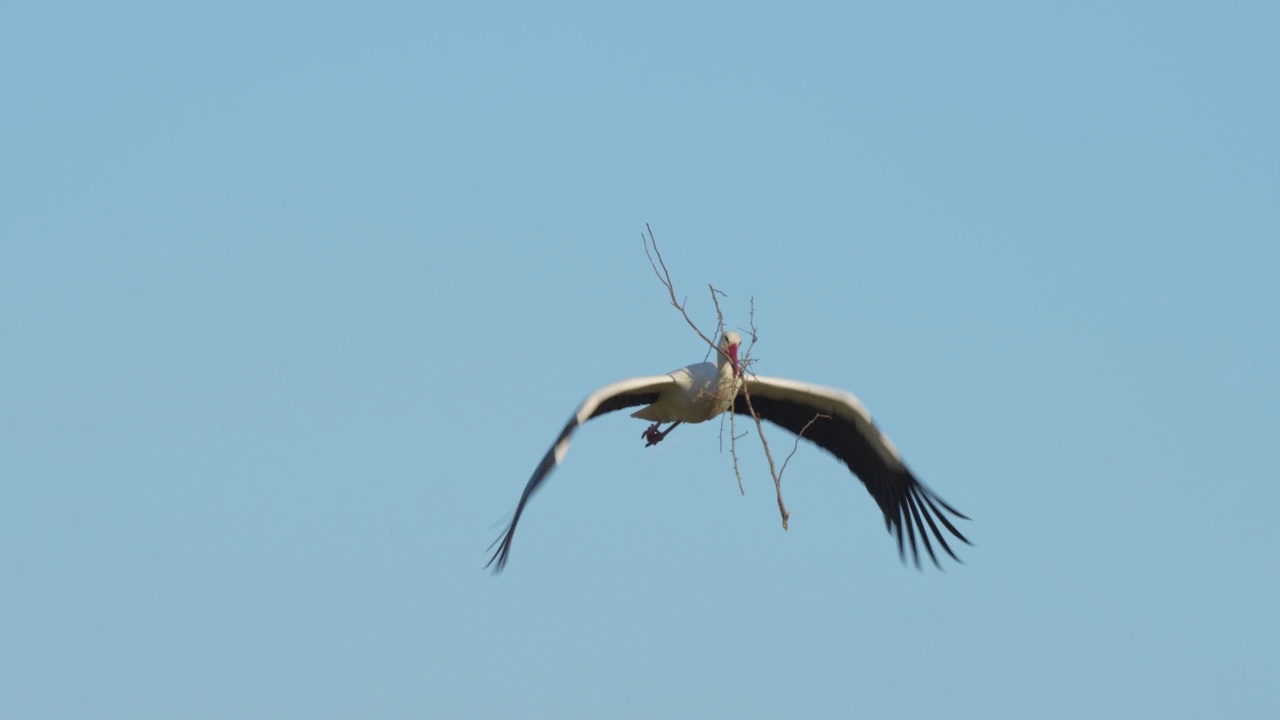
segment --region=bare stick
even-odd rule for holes
[[[769,466],[771,475],[774,479],[778,504],[782,520],[782,526],[785,532],[788,528],[788,523],[790,515],[786,508],[781,491],[781,478],[778,472],[767,441],[760,418],[752,403],[748,386],[744,383],[742,391],[746,399],[748,408],[756,425],[757,431],[762,443]]]
[[[690,318],[686,308],[687,300],[678,300],[670,273],[662,257],[650,225],[646,223],[647,236],[642,232],[646,255],[655,274],[667,290],[671,304],[680,312],[690,327],[717,353],[721,352],[718,344],[705,335]],[[761,440],[775,486],[783,529],[787,530],[790,513],[786,509],[781,490],[781,474],[777,469],[764,433],[761,420],[751,401],[749,390],[744,382],[741,389]],[[750,326],[751,342],[739,361],[740,369],[744,376],[752,363],[750,353],[758,337],[754,316],[754,298],[752,298],[750,308]],[[740,493],[745,494],[736,451],[736,442],[739,437],[735,430],[733,413],[730,412],[730,425],[731,453]],[[708,284],[717,317],[717,335],[724,329],[723,314],[718,302],[718,297],[725,294]],[[816,418],[803,428],[808,428]]]
[[[734,472],[737,481],[741,496],[745,496],[745,492],[736,449],[736,443],[740,436],[745,438],[745,433],[741,436],[735,434],[733,424],[733,413],[729,412],[731,448],[731,455]],[[723,419],[722,421],[722,431],[723,429]]]
[[[708,288],[716,311],[717,319],[717,325],[715,333],[715,337],[721,337],[724,331],[725,326],[722,312],[718,302],[718,296],[725,296],[725,293],[718,290],[709,283]],[[709,355],[704,357],[704,362]]]
[[[719,353],[719,346],[704,334],[690,318],[686,309],[687,298],[682,301],[678,299],[667,267],[659,249],[650,225],[646,223],[647,235],[642,234],[646,255],[656,275],[668,292],[670,302],[682,315],[691,328],[704,340],[713,351]],[[729,413],[731,449],[730,449],[740,494],[745,495],[745,491],[736,452],[736,442],[738,437],[734,431],[734,420],[733,413]],[[717,316],[717,336],[721,332],[724,326],[723,314],[717,299],[722,293],[709,284],[708,286]],[[746,356],[740,359],[740,365],[745,366]],[[723,434],[720,448],[723,450]],[[723,432],[723,419],[721,427]]]
[[[650,226],[646,222],[647,237],[642,233],[642,239],[645,243],[646,254],[656,275],[668,291],[671,303],[675,308],[679,310],[689,325],[709,346],[718,352],[718,345],[705,335],[690,318],[684,307],[688,300],[682,301],[677,299],[669,271],[660,253]],[[654,256],[658,257],[655,264]],[[652,245],[652,254],[649,252]]]
[[[778,473],[780,479],[785,472],[786,468],[790,461],[797,451],[799,443],[805,433],[818,419],[831,419],[831,416],[820,413],[816,413],[813,418],[806,423],[796,437],[791,451],[785,459]]]
[[[764,433],[760,417],[751,400],[750,393],[748,386],[745,382],[742,387],[742,391],[762,444],[774,483],[784,531],[788,529],[790,513],[786,508],[781,489],[781,477],[790,458],[795,453],[800,437],[817,418],[816,417],[807,424],[802,429],[796,440],[796,444],[791,453],[784,462],[781,470],[776,469],[769,445]],[[749,316],[751,340],[746,354],[749,355],[758,337],[758,331],[755,321],[754,297],[750,302],[750,311]]]

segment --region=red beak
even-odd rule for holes
[[[733,344],[728,347],[728,353],[733,370],[734,375],[740,377],[742,374],[739,363],[738,354],[739,344]]]

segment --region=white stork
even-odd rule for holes
[[[529,499],[564,458],[575,430],[587,420],[625,408],[645,405],[631,416],[653,422],[642,434],[648,447],[658,443],[680,423],[701,423],[727,411],[750,416],[746,394],[758,416],[816,444],[845,463],[861,481],[883,511],[887,529],[896,535],[900,556],[905,563],[905,546],[909,543],[916,567],[921,566],[915,537],[919,536],[934,564],[940,566],[925,525],[946,553],[959,562],[938,526],[938,522],[960,541],[971,544],[948,518],[946,513],[968,520],[966,516],[954,509],[914,477],[889,439],[882,434],[861,402],[852,393],[789,380],[750,375],[745,378],[737,359],[742,337],[732,330],[723,334],[716,363],[700,362],[663,375],[632,378],[605,386],[588,396],[572,416],[527,483],[508,527],[493,544],[500,545],[488,562],[499,573],[508,560],[515,529]],[[670,422],[666,430],[659,430],[661,424]]]

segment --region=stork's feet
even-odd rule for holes
[[[665,433],[659,432],[660,423],[655,422],[642,433],[642,437],[647,441],[645,447],[650,447],[655,445],[665,437]]]
[[[655,445],[664,439],[676,426],[680,424],[680,421],[675,421],[664,431],[659,431],[660,423],[656,422],[654,423],[642,433],[642,437],[647,441],[645,447],[650,447]]]

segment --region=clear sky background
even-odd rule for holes
[[[1280,428],[1280,12],[1273,3],[892,4],[627,4],[217,3],[200,8],[131,3],[11,3],[0,10],[0,484],[0,716],[11,718],[688,717],[1260,718],[1280,716],[1276,436]],[[755,298],[758,372],[846,388],[860,395],[923,481],[971,517],[962,563],[922,572],[901,564],[875,504],[839,462],[803,446],[783,477],[792,529],[783,530],[759,446],[745,444],[743,497],[714,423],[681,428],[658,448],[643,448],[643,423],[620,414],[590,423],[524,517],[506,573],[490,576],[485,552],[565,418],[595,386],[702,360],[705,349],[668,304],[641,250],[648,221],[697,320],[712,327],[708,282],[723,291],[729,324],[742,328]]]

